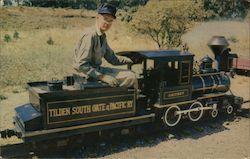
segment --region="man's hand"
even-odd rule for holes
[[[119,85],[119,84],[118,80],[113,77],[109,75],[103,75],[99,76],[99,79],[104,82],[108,84],[112,87],[115,87]]]
[[[126,58],[126,62],[129,64],[133,64],[134,63],[130,58]]]
[[[125,64],[131,64],[131,66],[134,62],[129,58],[124,56],[120,56],[121,59],[122,57],[122,63]]]

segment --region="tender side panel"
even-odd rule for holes
[[[44,129],[52,128],[68,126],[83,124],[114,119],[132,116],[135,114],[135,95],[134,91],[132,92],[123,92],[118,94],[114,92],[110,93],[106,93],[105,95],[91,94],[82,94],[81,98],[62,100],[64,99],[53,101],[45,101],[44,105],[45,109],[44,114]]]

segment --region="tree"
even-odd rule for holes
[[[245,18],[250,7],[250,1],[248,0],[203,0],[204,8],[206,11],[210,13],[210,18]]]
[[[181,1],[163,0],[165,1],[157,0],[149,1],[146,6],[140,7],[133,18],[132,23],[131,21],[132,28],[141,33],[149,36],[153,41],[157,43],[159,49],[168,48],[178,47],[181,43],[181,36],[192,26],[193,22],[203,19],[206,15],[203,9],[203,5],[200,1],[196,1],[190,0]]]

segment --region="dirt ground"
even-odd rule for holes
[[[243,117],[237,117],[234,121],[230,122],[226,122],[221,125],[221,127],[200,133],[192,134],[186,137],[178,139],[162,139],[161,136],[154,138],[154,142],[157,144],[145,144],[142,146],[136,146],[136,144],[132,147],[127,148],[126,146],[121,148],[117,152],[108,154],[100,158],[113,158],[115,159],[120,158],[146,159],[180,158],[229,158],[250,159],[250,119]],[[12,93],[7,95],[8,99],[1,102],[0,105],[0,113],[1,121],[0,130],[8,128],[12,128],[12,117],[14,114],[13,108],[17,106],[28,102],[28,95],[26,91],[22,93]],[[249,100],[250,77],[236,76],[232,81],[231,89],[234,94],[244,97],[245,100]],[[11,138],[10,140],[4,140],[0,139],[0,145],[2,145],[19,142],[21,141],[15,138]],[[250,108],[250,104],[246,103],[243,107],[248,109]],[[80,157],[73,154],[69,157]],[[118,144],[117,147],[121,147]],[[134,142],[137,143],[137,140]]]
[[[140,147],[135,148],[122,152],[103,157],[104,158],[113,159],[120,158],[147,159],[151,159],[182,158],[188,158],[192,159],[199,158],[209,158],[242,159],[242,158],[249,159],[250,157],[250,153],[249,146],[250,148],[249,126],[250,122],[249,119],[242,119],[238,122],[232,122],[228,125],[225,125],[214,132],[210,133],[206,132],[199,134],[197,138],[192,135],[189,137],[185,137],[181,139],[174,139],[170,140],[162,141],[156,145],[152,146]]]

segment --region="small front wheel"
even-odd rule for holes
[[[217,109],[213,109],[211,112],[211,116],[212,118],[216,118],[218,115],[218,110]]]
[[[233,106],[229,105],[228,105],[226,109],[226,113],[229,115],[231,115],[232,114],[234,110]]]

